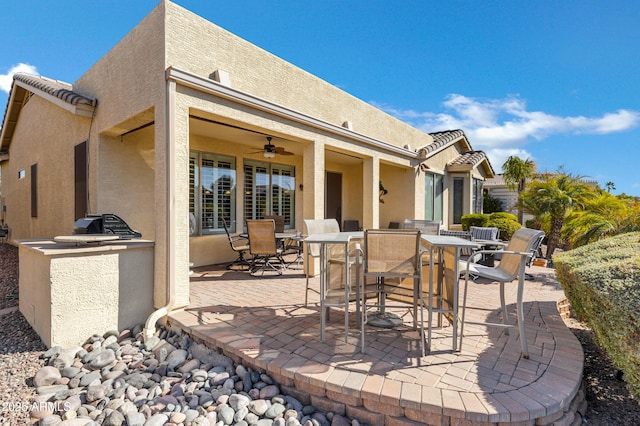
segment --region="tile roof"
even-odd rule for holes
[[[488,175],[487,177],[492,177],[496,175],[486,154],[482,151],[476,151],[472,150],[463,153],[447,164],[447,170],[467,170],[470,168],[475,168],[481,165],[484,167]]]
[[[493,177],[494,178],[487,178],[484,184],[486,186],[506,186],[506,183],[502,174],[498,174]]]
[[[484,160],[488,160],[486,154],[482,151],[469,151],[462,154],[447,164],[452,165],[458,165],[469,164],[475,167],[479,164]]]
[[[73,86],[67,83],[40,76],[22,73],[13,75],[13,81],[0,129],[0,153],[6,153],[10,145],[23,107],[30,97],[29,93],[34,93],[40,96],[47,97],[59,106],[75,114],[91,118],[95,112],[98,101],[73,91]]]
[[[19,73],[14,75],[14,81],[18,81],[33,87],[43,92],[58,98],[63,101],[73,105],[84,105],[95,106],[97,101],[96,100],[79,94],[73,91],[73,87],[71,84],[56,80],[49,79],[45,77],[21,73]]]
[[[451,130],[438,132],[428,133],[433,139],[433,143],[432,143],[421,148],[425,153],[427,158],[431,153],[433,153],[445,147],[451,143],[461,138],[464,138],[466,142],[466,137],[463,131],[459,129],[455,130]]]

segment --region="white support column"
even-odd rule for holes
[[[376,158],[365,158],[363,161],[363,228],[379,228],[379,191],[380,171],[379,160]]]
[[[307,219],[324,219],[325,197],[325,147],[323,142],[316,141],[306,146],[304,150],[303,159],[304,176],[303,183],[303,216]]]
[[[316,141],[304,147],[303,158],[304,179],[303,182],[303,219],[324,219],[325,197],[325,147],[323,142]],[[310,261],[305,263],[305,273],[311,276],[317,275],[319,268],[319,258],[307,257],[305,252],[304,257]]]

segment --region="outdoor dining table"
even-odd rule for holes
[[[453,327],[453,351],[457,350],[458,311],[459,277],[459,263],[461,249],[466,248],[474,249],[480,247],[479,243],[455,236],[433,235],[423,234],[421,238],[430,254],[429,271],[428,320],[427,347],[431,349],[432,322],[434,313],[438,313],[438,328],[442,323],[442,315],[449,316]],[[436,280],[434,283],[435,261],[437,257],[439,264]],[[437,285],[437,291],[436,303],[434,307],[434,284]]]
[[[319,244],[320,248],[320,299],[321,321],[321,341],[325,342],[325,331],[327,312],[326,299],[328,284],[328,275],[329,271],[328,264],[328,246],[333,245],[339,245],[344,246],[344,256],[343,260],[345,265],[344,269],[345,273],[345,299],[348,303],[351,284],[351,265],[349,253],[349,244],[354,240],[364,238],[364,231],[350,231],[348,232],[326,233],[320,233],[308,235],[304,240],[307,245],[312,244]],[[356,284],[356,317],[360,318],[359,292],[359,288]],[[345,313],[345,342],[348,338],[348,313]]]

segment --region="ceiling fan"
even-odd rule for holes
[[[274,158],[276,154],[281,155],[293,155],[293,153],[287,151],[282,147],[277,147],[271,143],[273,137],[267,136],[267,144],[265,144],[262,150],[256,151],[251,153],[262,153],[265,158]]]

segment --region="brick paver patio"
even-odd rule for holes
[[[170,322],[211,346],[219,348],[236,361],[268,373],[281,384],[282,390],[322,409],[345,415],[372,425],[403,425],[426,424],[442,425],[511,424],[581,424],[576,411],[584,412],[585,401],[581,385],[583,362],[582,348],[559,314],[557,304],[565,297],[552,269],[533,267],[528,269],[535,279],[526,282],[525,299],[526,328],[531,358],[521,359],[519,336],[516,328],[507,335],[502,329],[467,325],[461,352],[452,352],[452,327],[434,328],[431,352],[424,357],[420,357],[419,332],[412,329],[412,315],[403,310],[405,325],[395,329],[366,328],[366,354],[360,352],[360,335],[353,308],[350,318],[349,336],[345,343],[343,310],[332,310],[328,323],[326,342],[320,342],[320,313],[317,292],[309,292],[309,306],[304,306],[305,280],[302,271],[288,270],[281,276],[252,277],[246,272],[228,271],[216,266],[206,268],[197,268],[191,279],[191,303],[186,309],[170,314]],[[469,297],[472,305],[481,309],[467,310],[468,317],[478,320],[499,316],[498,284],[479,281],[470,288]],[[510,323],[515,323],[515,283],[508,285],[507,300]],[[312,278],[312,288],[318,289],[319,278]]]

